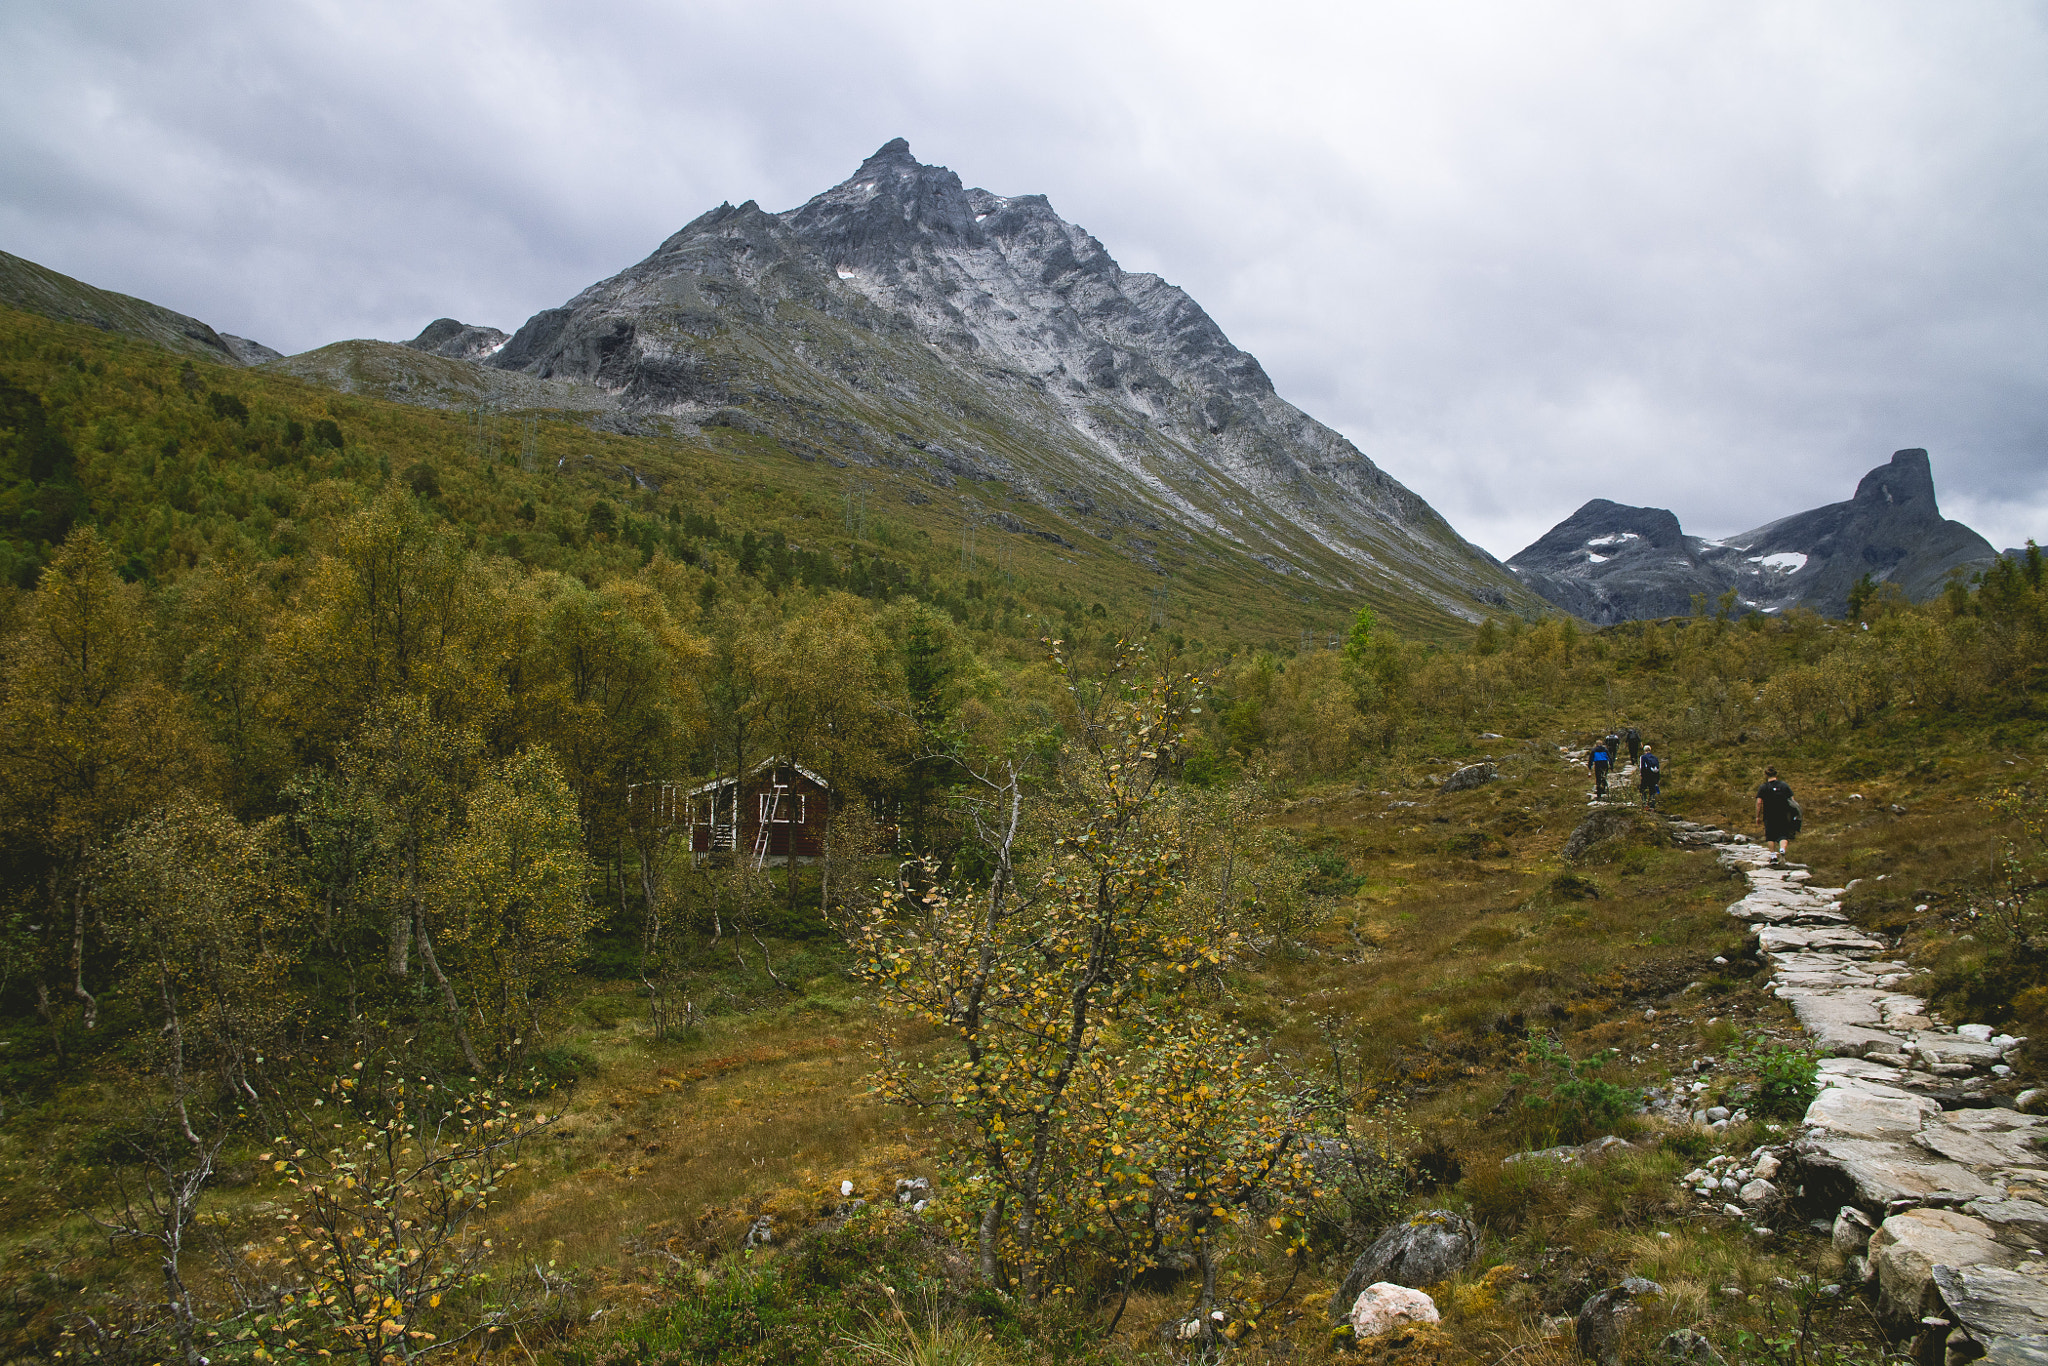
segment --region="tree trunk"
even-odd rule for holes
[[[460,1047],[466,1062],[475,1076],[482,1076],[485,1070],[476,1053],[463,1021],[461,1007],[449,981],[437,961],[424,921],[417,925],[416,930],[421,956],[441,990]]]
[[[979,1224],[978,1236],[980,1276],[985,1286],[1000,1288],[997,1249],[998,1234],[1005,1200],[999,1193],[984,1212]]]

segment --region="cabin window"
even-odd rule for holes
[[[773,793],[761,793],[757,795],[758,805],[757,821],[761,823],[805,823],[805,794],[784,793],[778,803]]]

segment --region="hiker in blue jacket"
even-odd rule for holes
[[[1594,795],[1596,800],[1605,800],[1607,796],[1607,778],[1612,763],[1614,750],[1611,742],[1603,737],[1593,743],[1588,762],[1588,767],[1594,778],[1596,786]]]

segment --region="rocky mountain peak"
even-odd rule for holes
[[[1621,552],[1648,549],[1665,550],[1684,549],[1684,535],[1677,517],[1667,509],[1626,505],[1604,499],[1591,499],[1540,539],[1508,562],[1512,568],[1528,557],[1540,559],[1561,554],[1605,552],[1603,559],[1610,559]]]
[[[1059,217],[1045,197],[969,189],[951,169],[919,162],[901,137],[885,143],[845,180],[784,213],[719,206],[671,236],[650,257],[530,320],[486,363],[501,370],[591,382],[631,413],[747,428],[817,451],[824,442],[855,463],[915,464],[943,483],[961,477],[1002,483],[1007,498],[1101,519],[1106,540],[1136,536],[1129,553],[1153,564],[1159,535],[1217,534],[1246,547],[1273,572],[1308,575],[1307,561],[1345,565],[1328,582],[1391,585],[1468,619],[1513,599],[1534,605],[1495,561],[1459,538],[1425,502],[1387,476],[1341,436],[1279,398],[1258,360],[1238,349],[1190,295],[1153,274],[1125,272],[1095,237]]]
[[[1922,447],[1897,450],[1888,464],[1872,470],[1862,478],[1851,501],[1856,504],[1874,505],[1890,508],[1909,508],[1918,516],[1939,520],[1940,516],[1936,499],[1929,455]]]

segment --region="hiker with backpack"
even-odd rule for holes
[[[1630,763],[1639,763],[1641,755],[1648,747],[1643,742],[1640,730],[1631,724],[1622,732],[1621,739],[1627,745]]]
[[[1661,762],[1650,744],[1643,743],[1637,763],[1638,767],[1637,787],[1645,809],[1654,811],[1661,791]]]
[[[1594,741],[1587,765],[1595,780],[1595,800],[1605,800],[1607,796],[1607,778],[1613,760],[1614,748],[1612,741],[1608,739]]]
[[[1775,767],[1767,767],[1764,775],[1766,780],[1756,793],[1757,817],[1763,828],[1763,842],[1767,847],[1775,840],[1781,855],[1789,851],[1789,840],[1799,834],[1802,821],[1802,813],[1791,788],[1779,778]]]

